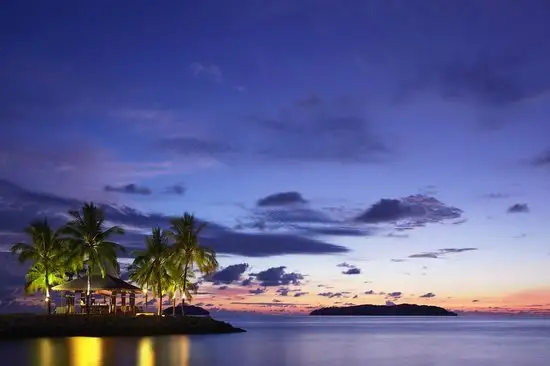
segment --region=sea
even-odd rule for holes
[[[550,366],[550,318],[479,317],[322,317],[280,316],[263,317],[241,316],[223,318],[234,325],[247,329],[246,333],[218,335],[102,338],[77,337],[60,339],[48,338],[29,340],[0,341],[0,365],[29,366],[91,366],[104,365],[131,366],[195,366],[199,365],[226,366],[273,366],[277,365],[346,366],[531,366]]]

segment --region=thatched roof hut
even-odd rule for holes
[[[91,291],[130,292],[137,293],[142,292],[140,288],[111,275],[106,275],[103,277],[100,275],[91,275]],[[51,289],[57,291],[70,291],[74,292],[85,291],[87,290],[88,277],[86,276],[56,286]]]

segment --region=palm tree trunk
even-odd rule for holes
[[[188,260],[186,260],[183,277],[183,290],[184,296],[182,296],[181,301],[181,306],[182,310],[181,313],[183,317],[185,314],[184,310],[185,302],[184,295],[185,297],[187,282],[188,270],[189,264]]]
[[[179,302],[181,305],[182,310],[180,316],[183,315],[183,299],[182,290],[183,289],[179,288]]]
[[[176,314],[176,294],[174,291],[173,298],[173,308],[172,315],[175,316]]]
[[[157,288],[158,294],[158,304],[157,315],[160,316],[162,315],[162,295],[161,282],[159,279],[158,284],[158,290]]]
[[[87,285],[86,300],[85,304],[86,308],[86,314],[90,315],[90,301],[91,287],[90,268],[89,264],[88,262],[86,266],[87,276]]]
[[[46,297],[47,309],[48,315],[51,315],[51,306],[50,293],[50,289],[48,272],[46,269],[45,288],[46,286]]]
[[[147,311],[148,299],[148,291],[146,287],[145,289],[145,304],[144,309],[145,313]]]

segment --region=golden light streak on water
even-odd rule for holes
[[[70,366],[97,366],[101,365],[102,359],[102,339],[95,337],[73,337],[69,339],[70,355]]]
[[[189,366],[190,346],[190,339],[186,336],[177,336],[179,337],[174,337],[170,339],[170,359],[171,365],[185,366]]]
[[[155,357],[154,344],[152,338],[148,337],[140,338],[138,349],[138,366],[155,366]]]
[[[43,338],[38,340],[39,353],[40,357],[39,362],[39,366],[54,366],[54,348],[53,341],[47,338]]]

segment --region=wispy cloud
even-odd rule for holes
[[[166,187],[164,191],[164,193],[169,194],[182,195],[185,193],[186,189],[184,185],[180,183],[170,186]]]
[[[140,186],[132,183],[133,184],[129,184],[118,186],[106,185],[104,188],[105,191],[110,192],[124,193],[129,194],[146,195],[150,195],[152,192],[150,188],[144,186]]]
[[[223,75],[220,67],[214,64],[210,64],[199,62],[193,62],[189,67],[192,74],[196,77],[203,75],[215,82],[220,83],[223,81]]]
[[[549,148],[538,155],[531,161],[532,165],[538,167],[546,166],[550,166],[550,148]]]
[[[475,251],[479,249],[475,248],[443,248],[445,249],[440,249],[434,252],[426,252],[409,255],[409,258],[424,258],[437,259],[443,257],[448,254],[462,253],[464,252]]]

